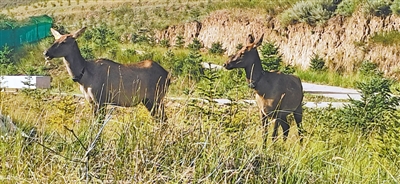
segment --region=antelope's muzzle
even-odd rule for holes
[[[50,56],[50,55],[48,51],[44,51],[43,54],[45,58],[46,61],[53,59],[55,57]]]

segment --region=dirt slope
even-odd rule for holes
[[[205,47],[211,47],[212,43],[219,41],[223,43],[223,47],[227,49],[227,54],[231,54],[235,51],[237,44],[245,42],[246,35],[252,33],[258,36],[262,33],[265,33],[265,40],[272,41],[279,45],[280,51],[283,55],[284,60],[288,63],[302,66],[304,68],[308,67],[310,59],[314,53],[324,57],[329,67],[342,71],[347,71],[356,70],[360,63],[364,60],[370,60],[378,63],[380,68],[388,75],[397,75],[400,66],[397,57],[400,54],[398,46],[385,46],[369,43],[370,36],[381,31],[396,30],[400,30],[400,17],[392,16],[383,18],[377,17],[366,17],[361,13],[357,13],[349,18],[338,16],[329,20],[325,26],[319,26],[313,27],[306,24],[298,24],[285,28],[281,26],[278,19],[273,17],[250,10],[235,10],[231,11],[221,10],[213,13],[206,18],[198,22],[192,22],[181,25],[173,25],[164,30],[158,32],[156,37],[160,39],[168,39],[174,42],[179,34],[185,37],[187,45],[195,36],[203,43]]]

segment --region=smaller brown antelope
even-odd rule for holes
[[[120,64],[106,59],[99,59],[95,61],[86,61],[82,56],[77,44],[76,39],[84,32],[86,28],[82,28],[74,33],[62,35],[57,31],[51,28],[51,32],[55,38],[55,42],[44,53],[46,60],[63,57],[67,70],[73,81],[79,83],[81,91],[89,102],[94,103],[94,111],[96,115],[104,115],[104,107],[108,104],[127,107],[134,106],[142,102],[151,113],[151,115],[164,121],[166,118],[162,102],[169,84],[169,73],[157,63],[149,60],[127,65]]]
[[[274,130],[272,136],[274,141],[276,140],[278,127],[281,126],[283,130],[284,140],[287,139],[290,127],[286,116],[293,112],[298,128],[298,133],[300,137],[300,141],[302,141],[302,129],[301,125],[302,117],[302,109],[303,91],[302,84],[299,78],[293,75],[282,74],[278,72],[273,72],[263,71],[260,58],[257,49],[257,47],[261,45],[263,40],[263,35],[255,42],[253,35],[248,35],[247,44],[227,61],[224,65],[226,69],[230,70],[234,68],[244,68],[249,87],[254,89],[256,93],[256,101],[259,107],[264,129],[263,138],[265,143],[267,139],[268,117],[276,119],[275,120]]]

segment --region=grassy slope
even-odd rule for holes
[[[103,136],[89,162],[90,175],[93,181],[132,183],[153,183],[157,182],[178,183],[198,182],[213,183],[356,183],[394,183],[400,180],[399,164],[381,157],[375,152],[373,135],[364,137],[357,128],[344,131],[337,127],[336,123],[326,118],[333,110],[318,110],[306,109],[304,115],[305,140],[303,145],[298,144],[297,130],[294,124],[287,142],[268,143],[266,147],[261,146],[261,128],[256,107],[247,105],[227,107],[219,107],[193,103],[188,100],[181,102],[168,101],[167,112],[170,118],[168,123],[161,124],[151,119],[148,113],[141,105],[134,108],[117,108],[111,120],[106,126]],[[18,135],[0,138],[0,154],[5,156],[0,159],[0,181],[7,183],[23,182],[30,183],[74,183],[82,180],[85,164],[76,161],[84,161],[85,150],[70,131],[63,127],[71,128],[85,147],[92,142],[99,128],[90,115],[90,108],[80,99],[76,99],[70,96],[62,97],[51,95],[46,92],[36,92],[13,94],[0,93],[0,112],[11,116],[22,129],[27,132],[33,127],[37,128],[39,142],[47,147],[28,142]],[[69,25],[75,18],[80,21],[85,13],[80,10],[67,10],[64,0],[64,6],[43,11],[39,8],[21,7],[14,15],[21,18],[28,15],[35,15],[43,12],[55,14],[59,24]],[[95,1],[89,0],[86,10],[95,5],[94,11],[101,12],[101,6],[105,4],[110,7],[122,1],[100,1],[102,5],[97,5]],[[150,1],[134,4],[141,8],[159,6],[163,2]],[[60,66],[53,74],[66,76],[64,66]],[[52,41],[40,45],[42,51]],[[183,88],[176,87],[188,85],[184,83],[174,87],[178,90]],[[36,51],[30,55],[41,55],[41,51]],[[64,80],[59,79],[61,85],[65,85]],[[205,114],[203,110],[209,110],[210,114]],[[71,84],[72,88],[76,89],[77,85]],[[71,1],[72,6],[78,1]],[[79,5],[85,6],[82,0]],[[188,10],[183,7],[179,10]]]

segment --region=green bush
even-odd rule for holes
[[[203,60],[201,54],[196,50],[191,50],[187,56],[183,59],[178,59],[174,62],[173,67],[173,71],[175,71],[177,75],[184,76],[186,76],[197,81],[200,80],[201,75],[203,70],[201,63]]]
[[[129,49],[122,50],[122,53],[117,57],[117,61],[121,63],[129,63],[133,61],[137,58],[137,52],[133,49],[127,48]]]
[[[243,44],[241,43],[240,43],[235,47],[236,49],[236,51],[238,51],[243,48]]]
[[[120,49],[117,47],[113,47],[111,48],[110,48],[107,50],[108,56],[110,59],[114,60],[116,59]]]
[[[188,7],[190,16],[192,20],[199,20],[199,18],[201,14],[200,9],[196,8],[192,8]]]
[[[313,54],[313,55],[310,61],[310,69],[313,71],[321,71],[325,70],[325,63],[324,59],[317,54]]]
[[[222,48],[222,43],[220,42],[214,42],[211,47],[208,51],[209,53],[214,54],[222,54],[226,51]]]
[[[17,69],[14,63],[11,58],[12,58],[13,53],[13,49],[5,45],[1,51],[0,49],[0,75],[4,75],[15,74],[17,71]]]
[[[142,33],[132,33],[132,35],[131,42],[134,43],[145,43],[149,44],[151,42],[151,38],[149,38],[146,34]]]
[[[350,104],[344,106],[344,108],[339,111],[338,120],[342,123],[347,127],[358,127],[362,130],[364,134],[368,134],[377,130],[381,130],[385,126],[385,122],[387,122],[387,117],[391,117],[395,115],[396,108],[399,104],[400,98],[395,96],[391,96],[390,88],[392,84],[392,81],[379,76],[374,76],[370,78],[366,78],[364,82],[358,82],[356,85],[357,89],[359,89],[361,93],[361,100],[350,99]]]
[[[207,120],[212,120],[214,121],[222,115],[223,111],[220,110],[216,105],[217,105],[214,99],[219,99],[222,95],[222,93],[218,90],[217,90],[215,86],[218,78],[220,77],[218,72],[214,70],[207,70],[202,74],[201,75],[202,83],[199,83],[196,90],[200,97],[208,101],[208,105],[203,105],[191,104],[195,107],[201,112],[205,115],[207,116]]]
[[[188,46],[189,49],[194,50],[201,50],[199,49],[203,46],[202,45],[199,39],[195,38],[194,38],[192,42],[192,44],[191,42]]]
[[[163,47],[167,48],[171,46],[168,39],[164,39],[160,41],[160,45]]]
[[[39,75],[48,75],[48,73],[45,67],[45,66],[41,65],[43,66],[33,66],[19,67],[19,73],[22,73],[30,76]]]
[[[155,52],[153,51],[148,51],[144,52],[145,53],[139,55],[139,59],[140,61],[147,60],[154,60],[153,57],[155,56]]]
[[[267,42],[263,44],[260,49],[261,58],[261,62],[264,70],[267,71],[278,71],[281,65],[282,61],[282,55],[279,54],[279,47],[274,44],[276,43],[272,42]]]
[[[382,72],[378,71],[376,64],[368,61],[364,61],[360,68],[359,72],[364,76],[364,81],[356,83],[356,87],[361,91],[361,100],[350,99],[350,103],[343,108],[338,110],[334,118],[337,119],[346,131],[353,127],[357,127],[363,132],[364,136],[376,135],[372,137],[378,142],[371,143],[372,149],[377,152],[379,156],[388,158],[391,162],[400,163],[398,156],[400,152],[400,112],[396,109],[400,103],[400,97],[392,95],[390,89],[394,81],[382,77]]]
[[[183,48],[184,44],[185,44],[184,39],[185,38],[181,35],[178,35],[177,38],[175,45],[175,47],[179,48]]]
[[[93,49],[87,44],[82,44],[84,45],[80,47],[80,51],[84,59],[88,60],[92,60],[96,58],[94,54]]]
[[[116,43],[116,37],[114,31],[110,28],[104,23],[101,24],[101,25],[93,29],[93,37],[92,39],[95,44],[96,47],[95,48],[101,53],[103,53],[110,48],[114,47]]]
[[[379,71],[378,66],[377,64],[372,62],[368,60],[366,60],[362,62],[360,67],[359,68],[359,72],[363,77],[378,76],[382,76],[383,74],[383,73]]]
[[[174,68],[175,64],[176,66],[177,59],[174,52],[171,50],[167,50],[163,55],[162,62],[163,60],[163,67],[164,67],[171,72],[172,75],[176,75],[176,71],[180,69]]]
[[[289,65],[283,65],[282,56],[279,52],[279,47],[276,46],[274,42],[266,42],[266,43],[262,45],[260,49],[261,59],[261,63],[263,67],[263,70],[268,71],[279,71],[283,73],[289,74],[294,73],[295,69],[293,66]]]
[[[285,74],[292,74],[296,71],[294,66],[293,66],[289,64],[290,65],[281,66],[280,68],[280,72],[284,73]]]
[[[360,2],[356,0],[343,0],[338,6],[336,10],[336,13],[339,15],[346,16],[348,17],[352,15],[355,11],[357,7]]]

